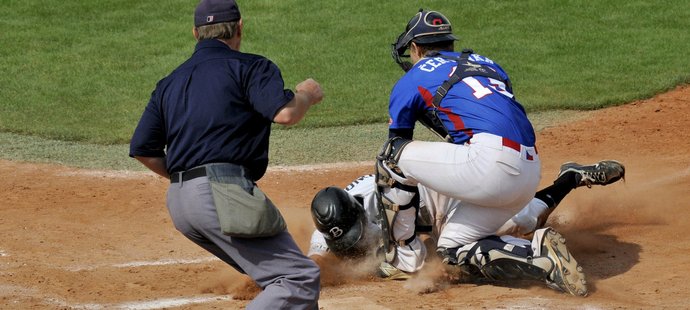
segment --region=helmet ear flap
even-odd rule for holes
[[[413,65],[412,63],[408,61],[405,61],[399,64],[401,67],[403,71],[407,72],[412,69]]]
[[[397,39],[392,45],[392,56],[396,63],[406,72],[410,70],[414,65],[409,61],[401,59],[403,58],[408,58],[411,56],[405,54],[405,52],[409,47],[415,36],[415,30],[424,17],[424,10],[420,8],[419,12],[409,20],[406,26],[405,31],[400,34]]]
[[[410,70],[413,66],[411,62],[403,59],[404,58],[409,58],[409,55],[404,54],[412,40],[412,38],[407,31],[400,34],[397,39],[395,43],[392,44],[391,49],[391,55],[395,62],[406,72]]]
[[[408,55],[404,55],[404,49],[400,53],[400,49],[396,48],[396,44],[393,44],[392,47],[391,55],[392,57],[399,66],[406,72],[410,70],[413,66],[413,64],[409,61],[401,59],[404,57],[409,57]]]

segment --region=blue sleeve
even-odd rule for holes
[[[260,58],[252,64],[248,72],[247,95],[250,103],[255,110],[268,119],[272,121],[275,116],[280,109],[294,98],[294,93],[290,90],[284,88],[284,82],[279,68],[269,60],[265,58]]]
[[[417,89],[417,86],[407,81],[403,78],[397,82],[391,93],[389,104],[389,114],[390,118],[389,123],[389,129],[414,129],[418,114],[424,107],[424,101]]]
[[[146,107],[130,142],[130,157],[138,156],[149,157],[165,157],[166,134],[161,110],[157,98],[156,91],[154,91],[149,102]]]

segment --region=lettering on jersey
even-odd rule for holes
[[[343,233],[343,230],[337,226],[330,229],[329,232],[330,233],[332,237],[336,238],[340,237]]]
[[[462,82],[469,86],[473,90],[473,94],[475,98],[480,99],[487,95],[488,95],[492,94],[491,90],[483,85],[482,85],[480,81],[475,78],[475,77],[470,76],[463,79]]]
[[[447,76],[451,77],[455,72],[457,68],[457,66],[453,66],[451,71],[449,75]]]
[[[512,98],[515,96],[507,90],[505,85],[503,82],[490,78],[489,77],[489,82],[490,82],[489,86],[498,92],[502,94],[507,97]]]
[[[349,191],[348,192],[353,189],[356,185],[365,179],[367,177],[372,175],[364,175],[366,176],[361,176],[359,177],[348,185],[346,186],[345,191]]]
[[[433,57],[435,58],[430,58],[425,61],[419,68],[421,70],[427,72],[433,72],[434,70],[442,65],[450,62],[449,60],[439,57]]]
[[[474,77],[470,76],[461,81],[473,89],[473,95],[478,99],[480,99],[487,95],[492,94],[492,89],[497,92],[509,98],[513,98],[515,96],[507,90],[505,85],[503,82],[490,78],[488,78],[489,83],[487,87]]]
[[[490,64],[494,64],[494,62],[490,59],[486,57],[476,54],[472,54],[467,58],[469,59],[476,62],[478,61],[485,62]]]

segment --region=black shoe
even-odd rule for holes
[[[582,165],[572,162],[564,163],[561,167],[558,177],[559,177],[568,172],[573,172],[577,173],[578,182],[577,187],[584,186],[591,188],[592,185],[607,185],[615,182],[625,177],[625,167],[619,162],[612,160],[605,160],[591,165]]]

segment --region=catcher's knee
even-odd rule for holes
[[[503,241],[498,237],[492,236],[462,247],[456,248],[439,248],[437,252],[442,259],[444,263],[461,266],[462,270],[473,276],[482,275],[488,279],[500,281],[505,280],[544,280],[553,267],[553,263],[547,257],[532,257],[529,249],[507,243]]]
[[[405,185],[415,185],[408,181],[402,171],[398,166],[399,159],[403,150],[412,140],[405,139],[400,137],[393,137],[386,141],[383,145],[376,159],[376,182],[378,186],[387,187],[392,187],[396,182]]]
[[[398,166],[398,162],[403,150],[412,140],[405,139],[400,137],[393,137],[385,142],[377,157],[376,168],[376,182],[379,196],[385,208],[396,211],[410,206],[412,201],[418,191],[414,183],[408,180]]]
[[[413,186],[402,188],[401,189],[399,185],[395,187],[379,188],[380,192],[379,194],[380,196],[381,202],[387,210],[397,211],[409,209],[418,205],[418,200],[417,194],[418,192],[417,187]]]

